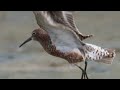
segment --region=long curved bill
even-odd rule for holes
[[[32,36],[29,38],[20,45],[19,48],[21,47],[28,42],[32,40]]]

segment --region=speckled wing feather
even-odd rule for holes
[[[74,23],[74,18],[72,13],[74,12],[72,11],[33,11],[35,16],[37,16],[37,18],[36,19],[39,26],[42,25],[40,23],[40,19],[39,19],[41,16],[42,15],[46,18],[43,20],[48,19],[47,22],[48,24],[49,22],[49,25],[58,27],[59,26],[63,27],[64,28],[68,28],[64,30],[69,30],[79,37],[80,40],[83,40],[92,36],[93,35],[84,35],[80,32],[76,26],[75,21]]]
[[[78,27],[77,29],[76,25],[74,21],[74,18],[72,13],[74,12],[70,11],[52,11],[54,12],[51,11],[47,13],[49,13],[50,16],[51,14],[51,18],[57,23],[61,24],[66,27],[67,27],[72,30],[78,33],[81,33],[78,31]]]
[[[68,30],[72,31],[78,36],[80,40],[84,40],[84,39],[94,36],[92,35],[84,35],[80,32],[75,23],[73,15],[73,11],[50,11],[48,12],[50,16],[51,14],[51,18],[57,23],[60,24],[65,27],[70,28]]]
[[[69,25],[70,26],[75,30],[79,31],[78,30],[78,29],[75,23],[73,15],[73,12],[64,12],[66,18]]]

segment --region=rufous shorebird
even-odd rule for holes
[[[100,62],[108,64],[112,64],[113,60],[115,56],[115,50],[109,49],[105,49],[98,46],[86,43],[83,42],[79,40],[75,34],[68,30],[52,28],[54,30],[50,30],[48,31],[53,31],[55,32],[51,32],[51,33],[41,28],[37,29],[36,29],[32,32],[32,36],[20,45],[20,47],[22,46],[33,39],[34,40],[39,42],[47,53],[53,56],[55,56],[66,60],[71,64],[73,64],[80,68],[82,70],[82,74],[81,79],[86,79],[84,78],[88,79],[87,72],[86,74],[87,65],[87,61],[93,61]],[[79,66],[76,64],[80,62],[85,62],[85,68],[83,69]],[[51,37],[52,35],[52,39]]]

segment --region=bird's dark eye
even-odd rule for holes
[[[32,35],[36,35],[35,31],[34,33],[33,31]]]

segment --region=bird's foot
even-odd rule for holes
[[[75,64],[75,66],[77,66],[81,71],[82,69],[82,74],[81,79],[89,79],[86,71],[87,63],[86,61],[85,69],[84,69],[79,66]]]
[[[89,79],[86,71],[82,71],[82,74],[81,79]]]

